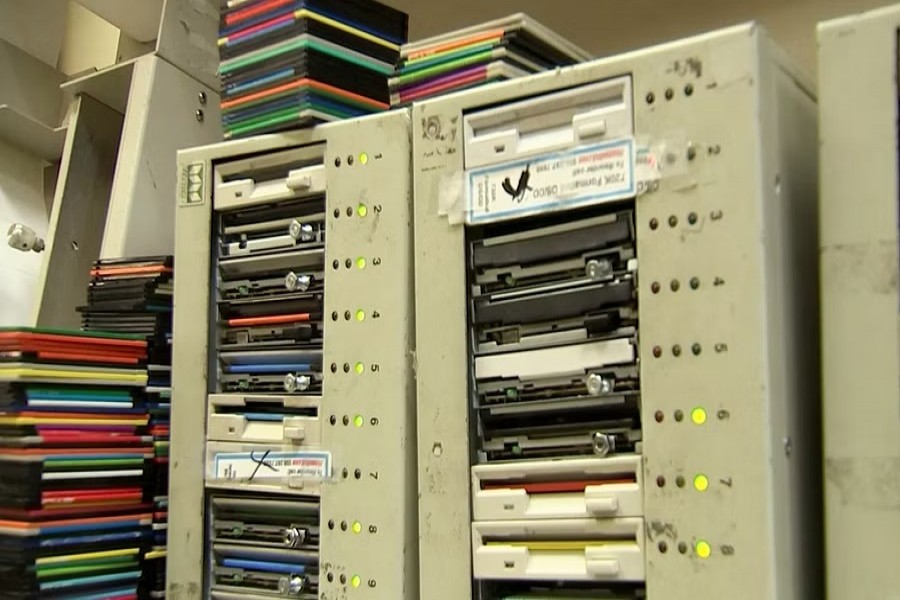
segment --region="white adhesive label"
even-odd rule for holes
[[[653,148],[643,145],[637,148],[636,157],[635,177],[637,182],[637,191],[639,195],[653,190],[658,187],[659,181],[661,177],[661,172],[657,153]]]
[[[261,451],[216,454],[214,460],[215,474],[216,480],[240,481],[300,479],[311,479],[320,480],[330,477],[331,457],[329,452],[276,452],[263,450]]]
[[[467,223],[474,224],[520,217],[532,213],[579,207],[633,197],[636,189],[634,173],[635,157],[634,139],[628,138],[578,148],[499,165],[492,165],[467,171]]]

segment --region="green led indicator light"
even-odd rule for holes
[[[356,312],[356,320],[360,322],[364,321],[365,319],[365,311],[359,308]]]
[[[366,260],[364,257],[360,257],[356,259],[356,264],[358,268],[358,269],[363,270],[366,266]]]
[[[706,410],[700,407],[696,407],[691,412],[691,418],[694,424],[698,425],[702,425],[707,421],[707,415]]]
[[[351,579],[351,584],[353,588],[357,588],[361,585],[361,580],[360,576],[357,575],[353,575]]]
[[[359,428],[363,426],[364,420],[362,416],[360,415],[356,415],[354,419],[354,425]]]
[[[355,371],[357,374],[361,374],[364,372],[365,368],[363,363],[359,362],[355,364]]]
[[[708,489],[709,485],[709,478],[702,474],[697,474],[694,479],[694,486],[696,490],[700,492],[704,492]]]

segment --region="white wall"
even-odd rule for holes
[[[32,324],[37,281],[41,267],[42,255],[34,252],[25,253],[12,249],[6,244],[5,235],[9,225],[15,222],[22,222],[35,230],[42,238],[46,236],[49,217],[45,208],[43,190],[43,162],[5,143],[0,140],[0,228],[3,238],[0,248],[0,270],[3,280],[0,290],[0,326]]]

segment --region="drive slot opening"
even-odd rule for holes
[[[321,348],[322,342],[321,323],[315,323],[291,325],[280,327],[249,327],[225,328],[220,337],[220,349],[224,351],[235,350],[299,349],[306,349]]]
[[[642,588],[633,584],[619,584],[608,582],[602,585],[573,582],[548,582],[531,585],[527,583],[480,581],[481,599],[486,600],[513,599],[520,600],[645,600],[646,596]]]
[[[483,536],[483,545],[488,547],[495,546],[503,546],[525,548],[532,553],[546,553],[582,551],[595,547],[607,548],[612,547],[631,547],[638,543],[635,534],[610,533],[606,534],[574,534],[548,535],[544,534],[513,536]]]
[[[318,417],[318,407],[296,407],[286,406],[280,402],[248,401],[245,406],[225,405],[217,406],[215,410],[216,414],[241,415],[251,421],[281,421],[286,417]]]
[[[593,476],[589,478],[564,478],[560,479],[539,477],[530,478],[526,481],[517,481],[513,480],[505,482],[482,480],[481,485],[482,491],[497,490],[519,489],[531,494],[545,494],[578,493],[583,492],[589,487],[604,486],[624,484],[637,484],[637,475],[633,472],[620,472]]]
[[[250,178],[259,181],[265,181],[286,178],[291,171],[324,163],[325,144],[316,144],[273,153],[271,152],[236,160],[216,163],[216,170],[221,176],[223,182],[228,182],[238,179]]]

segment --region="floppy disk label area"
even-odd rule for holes
[[[634,174],[635,154],[634,140],[630,137],[581,147],[499,165],[492,165],[470,170],[466,173],[467,207],[466,220],[469,225],[515,218],[534,213],[573,208],[634,197],[636,187]]]
[[[329,478],[331,470],[331,455],[327,452],[275,452],[262,450],[249,452],[219,453],[214,456],[215,479],[229,481],[245,481],[299,479],[319,480]]]

